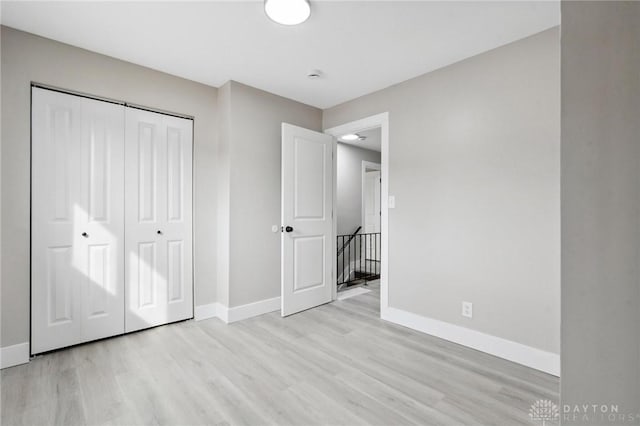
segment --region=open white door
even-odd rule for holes
[[[282,316],[290,315],[331,301],[335,282],[333,276],[333,253],[335,253],[335,241],[333,237],[333,157],[334,141],[332,136],[284,123],[282,127],[282,198],[281,275],[282,291],[281,304]]]

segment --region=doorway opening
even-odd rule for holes
[[[363,293],[363,288],[356,292],[348,290],[360,287],[368,287],[369,283],[377,282],[380,276],[381,226],[381,151],[380,139],[381,129],[378,127],[355,134],[358,138],[352,141],[339,137],[337,141],[336,160],[336,189],[337,193],[335,210],[337,258],[336,288],[339,299],[347,294]]]
[[[387,177],[388,139],[388,114],[384,113],[345,124],[325,131],[335,138],[337,147],[334,162],[334,234],[336,242],[334,300],[339,300],[367,293],[371,293],[368,297],[379,295],[381,315],[388,305],[387,280],[387,257],[388,237],[387,233],[388,185]]]
[[[359,280],[369,283],[379,279],[375,305],[379,305],[379,317],[386,318],[388,304],[387,267],[388,239],[388,142],[389,128],[388,113],[383,113],[326,130],[321,133],[282,122],[281,255],[281,315],[288,316],[338,299],[338,277],[346,284]],[[373,142],[376,136],[379,140],[379,150],[368,160],[357,160],[356,165],[344,170],[355,173],[355,192],[356,207],[340,207],[338,201],[337,140],[354,139],[343,136],[352,132],[360,142]],[[341,210],[355,216],[354,223],[342,222],[349,234],[338,234],[338,220]],[[364,227],[369,232],[360,234]],[[342,239],[338,248],[339,235]]]

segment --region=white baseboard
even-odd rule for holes
[[[280,310],[280,297],[273,298],[234,307],[230,308],[219,303],[204,305],[195,307],[195,311],[194,319],[198,321],[216,317],[226,323],[230,323],[246,319],[275,311]]]
[[[281,297],[274,297],[276,298],[267,299],[252,303],[234,307],[228,308],[227,319],[225,322],[230,323],[250,318],[275,311],[280,310],[281,306]]]
[[[26,342],[10,346],[0,348],[0,368],[2,369],[22,364],[29,362],[29,344],[30,343]]]
[[[217,317],[218,308],[219,304],[217,303],[213,303],[211,304],[203,305],[199,306],[195,306],[194,311],[194,320],[199,321],[204,320],[212,318]]]
[[[556,376],[560,376],[560,356],[556,354],[470,329],[426,317],[396,308],[388,307],[382,310],[381,318],[390,322],[397,324],[468,347]]]
[[[228,324],[230,322],[229,319],[229,309],[228,307],[221,304],[217,304],[217,313],[216,315],[219,319]]]

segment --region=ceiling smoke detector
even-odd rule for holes
[[[311,11],[309,0],[265,0],[264,5],[265,12],[270,19],[277,23],[284,25],[297,25],[302,23],[309,18]]]
[[[313,69],[308,72],[307,77],[310,79],[317,79],[321,77],[322,76],[322,72],[321,70]]]

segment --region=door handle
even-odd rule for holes
[[[83,232],[81,235],[86,238],[90,237],[89,236],[87,232]]]
[[[289,233],[293,231],[294,229],[290,226],[286,226],[285,229],[286,232]]]
[[[161,230],[157,230],[157,234],[160,235],[162,235],[162,231]]]

